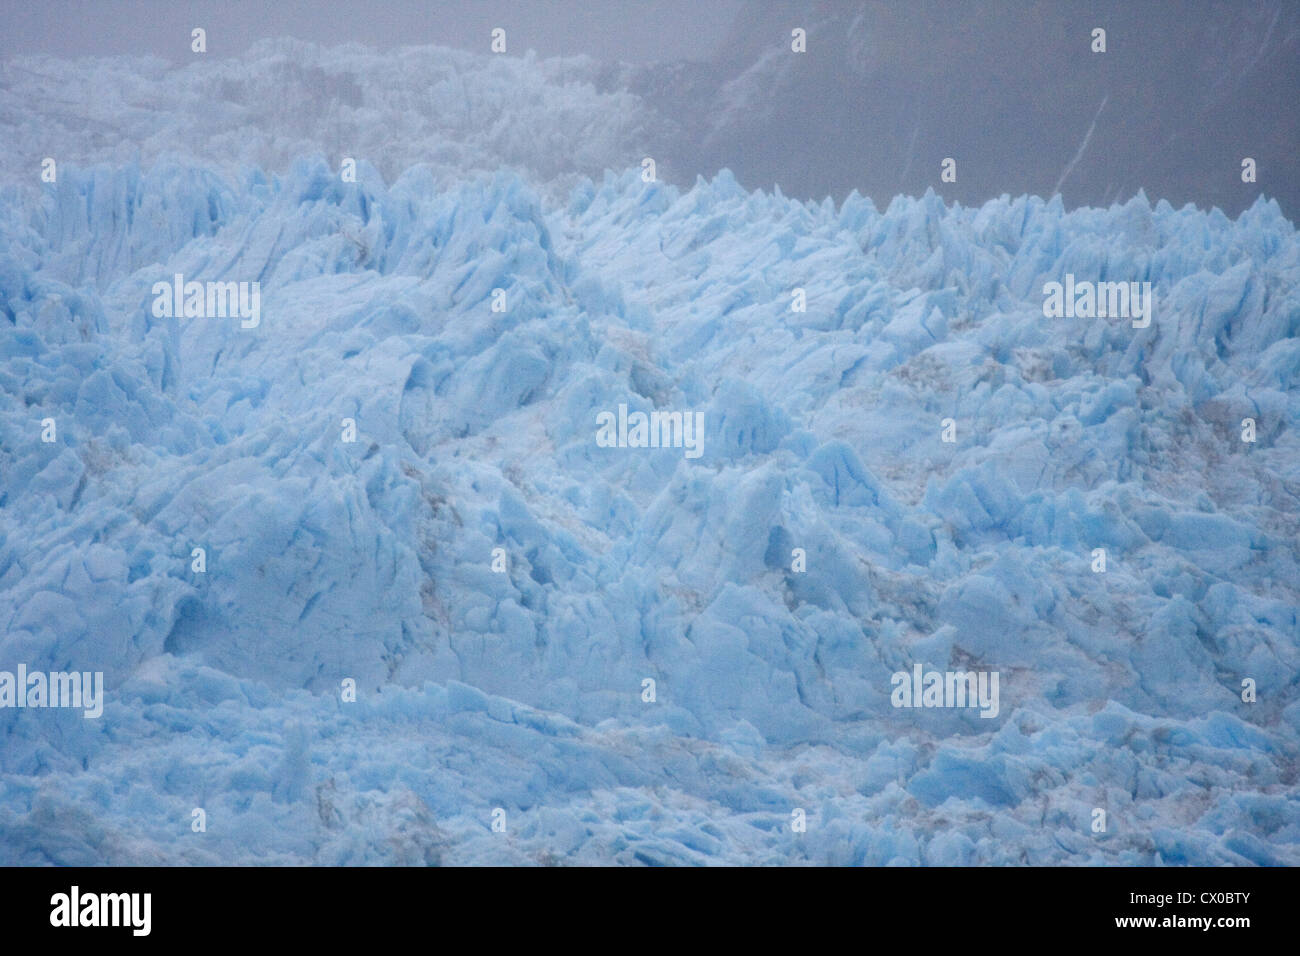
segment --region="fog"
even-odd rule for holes
[[[407,0],[354,4],[298,0],[274,4],[187,3],[87,4],[64,1],[0,12],[0,54],[40,53],[66,58],[149,54],[185,64],[193,26],[207,30],[209,57],[238,56],[260,38],[290,36],[327,45],[356,41],[384,51],[400,45],[440,45],[484,53],[493,27],[506,29],[512,57],[533,49],[539,57],[585,55],[626,66],[615,75],[642,98],[662,130],[655,146],[667,177],[686,184],[728,166],[743,185],[818,200],[857,189],[882,204],[897,193],[919,194],[932,186],[947,199],[972,205],[1002,194],[1062,194],[1067,206],[1110,204],[1145,190],[1148,197],[1238,212],[1262,195],[1276,198],[1292,220],[1300,209],[1296,103],[1300,101],[1300,6],[1282,2],[1065,3],[1030,0],[968,4],[923,0],[902,3],[655,0],[651,2],[424,3]],[[1257,163],[1257,183],[1242,182],[1240,165],[1247,156]],[[793,28],[807,30],[807,53],[791,52]],[[956,182],[940,182],[940,163],[955,159]],[[1106,30],[1106,52],[1093,52],[1095,28]]]

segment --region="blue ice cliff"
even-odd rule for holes
[[[370,863],[1300,864],[1300,237],[1272,202],[1261,200],[1237,218],[1147,199],[1066,213],[1058,199],[1006,198],[964,209],[934,195],[815,204],[741,188],[726,170],[685,190],[642,179],[638,156],[560,192],[548,171],[413,163],[393,178],[363,158],[353,183],[309,149],[277,171],[171,155],[59,166],[56,183],[0,186],[0,670],[104,672],[104,716],[50,708],[0,708],[0,864]],[[1148,328],[1121,318],[1045,318],[1043,287],[1069,274],[1078,282],[1150,282],[1156,302]],[[998,673],[998,711],[894,706],[892,675],[915,668]],[[157,316],[155,288],[178,275],[201,283],[258,282],[260,319]],[[598,415],[702,412],[703,452],[598,445]]]

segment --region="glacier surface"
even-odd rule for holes
[[[0,187],[0,669],[104,671],[109,692],[101,720],[55,709],[0,709],[0,862],[11,864],[361,863],[1300,864],[1300,440],[1300,238],[1274,202],[1261,200],[1237,218],[1146,199],[1066,212],[1058,199],[1004,198],[967,209],[934,195],[810,203],[741,188],[726,170],[687,189],[643,181],[634,153],[617,169],[556,187],[557,170],[451,157],[388,174],[364,159],[352,184],[308,145],[287,139],[280,155],[230,164],[174,153],[60,164],[56,184]],[[1071,273],[1077,281],[1150,281],[1157,297],[1154,321],[1043,318],[1043,285]],[[892,707],[891,674],[914,667],[999,672],[1000,713]],[[704,453],[597,446],[596,415],[619,408],[704,412]],[[152,288],[174,277],[260,283],[262,320],[154,317]]]

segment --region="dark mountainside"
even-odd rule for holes
[[[669,123],[671,146],[660,167],[685,182],[728,166],[746,188],[773,188],[803,199],[841,198],[854,188],[881,204],[896,194],[921,194],[929,187],[968,206],[1000,195],[1062,193],[1068,208],[1124,201],[1143,188],[1151,199],[1218,207],[1233,217],[1261,195],[1276,198],[1293,221],[1300,209],[1296,105],[1300,100],[1300,6],[1280,3],[1244,4],[1210,3],[1195,17],[1184,8],[1142,3],[1102,4],[1103,14],[1049,1],[968,5],[922,0],[904,5],[822,2],[810,14],[806,4],[756,4],[746,10],[712,63],[655,65],[630,71],[629,82]],[[797,25],[808,29],[808,53],[789,52],[790,30]],[[1248,155],[1258,163],[1258,182],[1241,182],[1241,160]],[[957,159],[957,183],[939,182],[942,158]],[[1091,30],[1106,28],[1107,53],[1091,53]]]

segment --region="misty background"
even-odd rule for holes
[[[317,87],[321,110],[307,117],[262,113],[274,92],[237,81],[241,59],[269,38],[288,37],[328,47],[354,42],[387,53],[428,45],[462,52],[450,66],[463,73],[467,56],[488,61],[491,29],[507,30],[508,57],[579,58],[536,70],[557,97],[582,86],[587,106],[615,128],[619,146],[592,148],[592,126],[546,120],[549,148],[572,162],[574,174],[599,175],[601,165],[638,166],[642,152],[657,159],[659,178],[685,185],[729,167],[745,188],[779,189],[796,198],[842,200],[853,188],[884,206],[895,194],[919,194],[932,187],[946,199],[974,205],[1003,194],[1062,195],[1068,207],[1124,201],[1143,188],[1149,198],[1239,213],[1260,195],[1275,198],[1293,221],[1300,209],[1296,103],[1300,103],[1300,5],[1282,0],[1255,2],[982,2],[768,2],[661,0],[650,2],[425,2],[386,0],[361,4],[292,0],[275,4],[201,2],[83,3],[56,1],[0,10],[0,149],[10,180],[45,153],[41,135],[7,121],[33,96],[50,98],[50,124],[81,143],[76,162],[115,161],[145,134],[137,121],[120,125],[104,90],[66,88],[60,69],[31,66],[35,62],[123,56],[144,82],[165,88],[173,75],[197,68],[227,71],[211,91],[215,124],[228,100],[245,125],[261,123],[308,138],[328,121],[338,125],[339,151],[372,149],[387,176],[399,162],[421,158],[357,125],[347,146],[349,113],[379,103],[401,110],[402,89],[375,89],[376,77],[319,66],[276,80]],[[432,112],[421,124],[452,138],[471,134]],[[497,118],[486,103],[462,122],[488,129]],[[494,153],[500,163],[529,165],[529,157],[511,146]],[[190,30],[199,25],[207,31],[207,54],[190,52]],[[940,183],[940,162],[947,156],[957,161],[957,182]],[[791,29],[807,29],[807,53],[791,53]],[[1241,182],[1242,158],[1257,160],[1257,183]],[[1091,30],[1106,29],[1107,53],[1091,52]],[[188,144],[200,155],[212,143]]]

